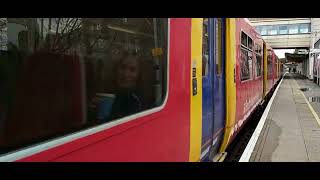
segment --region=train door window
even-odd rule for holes
[[[215,55],[216,69],[216,73],[217,75],[221,75],[222,71],[222,64],[223,42],[222,29],[223,31],[223,20],[221,18],[217,18],[215,22],[216,23],[215,27],[216,29],[215,48]]]
[[[272,76],[272,54],[270,50],[268,50],[267,61],[267,67],[268,77]]]
[[[261,46],[259,44],[255,44],[256,49],[255,47],[256,62],[256,77],[260,77],[262,73],[261,69],[262,70],[261,66],[262,62],[262,53],[261,55],[262,50]]]
[[[262,58],[262,56],[257,54],[256,57],[256,77],[260,77],[262,73],[261,72],[261,68],[262,70],[261,66],[262,62],[261,64]]]
[[[7,18],[5,26],[7,33],[6,44],[8,48],[2,48],[0,55],[0,108],[0,126],[0,154],[85,129],[101,124],[107,123],[157,107],[163,103],[167,93],[167,68],[168,18]]]
[[[208,22],[208,18],[204,18],[203,21],[203,31],[202,48],[202,76],[207,76],[209,71],[209,58],[209,35],[208,33],[209,29]]]
[[[248,51],[247,55],[248,53],[248,58],[249,72],[249,76],[252,76],[252,72],[253,58],[253,53],[249,51]],[[251,80],[251,77],[250,78]]]

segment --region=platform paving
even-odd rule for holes
[[[253,150],[249,162],[305,162],[320,161],[320,126],[316,116],[320,117],[320,87],[311,81],[296,74],[287,74],[283,80],[275,97],[257,142]],[[301,88],[310,88],[306,91],[302,91]],[[317,101],[315,102],[309,102],[309,97],[312,100]],[[307,100],[310,104],[311,108],[308,106]],[[312,108],[313,110],[316,115],[312,114]]]

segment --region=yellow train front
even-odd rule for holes
[[[234,18],[31,18],[27,20],[12,18],[2,18],[4,22],[2,26],[10,36],[5,35],[7,40],[0,52],[1,97],[0,102],[0,161],[155,161],[222,161],[227,147],[237,135],[252,113],[274,89],[282,74],[281,64],[270,46],[269,47],[246,19]]]

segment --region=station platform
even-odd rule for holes
[[[320,87],[307,78],[297,74],[289,74],[287,73],[281,81],[274,93],[267,106],[254,133],[251,138],[239,162],[305,162],[320,161]]]

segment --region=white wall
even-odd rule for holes
[[[311,28],[310,45],[309,44],[311,50],[315,48],[314,45],[320,37],[320,18],[311,18]],[[314,59],[313,57],[309,55],[309,60],[308,65],[309,63],[308,70],[309,74],[308,75],[309,79],[313,79],[313,69]]]
[[[312,34],[310,43],[310,47],[314,48],[314,45],[320,37],[320,18],[311,18],[311,32]]]
[[[263,36],[263,39],[274,48],[287,48],[304,47],[309,48],[310,44],[310,38],[311,34],[295,34],[291,35],[285,35],[267,36]]]

